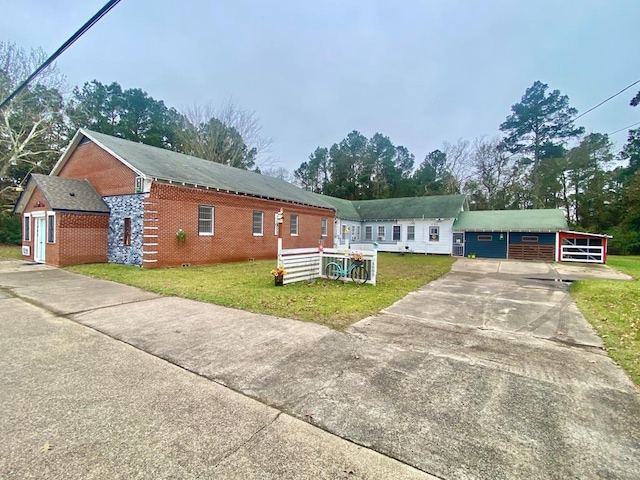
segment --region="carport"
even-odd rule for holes
[[[532,210],[470,211],[461,213],[454,223],[453,229],[463,240],[463,248],[457,248],[461,256],[475,256],[479,258],[555,261],[558,242],[558,232],[567,229],[567,223],[563,211],[552,209],[537,209]]]
[[[559,238],[556,259],[556,261],[569,262],[598,263],[606,263],[607,249],[607,245],[608,239],[613,237],[607,235],[595,234],[583,232],[569,231],[564,230],[559,232]]]

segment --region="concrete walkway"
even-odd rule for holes
[[[0,266],[0,283],[8,293],[40,304],[64,318],[43,313],[71,328],[87,332],[68,318],[262,402],[276,409],[294,427],[298,424],[321,436],[329,432],[352,442],[343,444],[374,456],[388,468],[408,468],[404,464],[440,478],[640,478],[640,395],[630,380],[601,350],[599,340],[571,302],[563,282],[532,279],[530,269],[541,269],[540,264],[528,263],[518,271],[515,262],[457,261],[452,272],[385,310],[379,316],[365,319],[342,334],[314,324],[243,312],[172,297],[160,297],[112,283],[89,279],[56,269]],[[278,478],[274,474],[260,476],[264,467],[260,462],[244,460],[239,465],[249,465],[238,478]],[[347,478],[409,478],[407,474],[367,472],[365,460],[361,470]],[[332,465],[320,475],[315,478],[335,478],[336,465]],[[99,358],[107,370],[114,355]],[[168,381],[157,388],[165,393],[173,391]],[[25,303],[8,297],[0,304]],[[87,344],[89,357],[100,349]],[[75,341],[77,351],[83,351],[83,339]],[[171,448],[162,454],[173,463]],[[307,478],[303,470],[289,478]],[[2,323],[11,325],[14,313]],[[295,451],[289,458],[296,465]],[[538,275],[559,274],[547,271]]]

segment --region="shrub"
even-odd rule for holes
[[[7,214],[0,214],[0,244],[11,245],[20,245],[22,236],[21,231],[21,217]]]

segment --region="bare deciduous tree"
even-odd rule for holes
[[[66,130],[64,126],[62,92],[65,88],[65,80],[54,64],[43,71],[35,80],[6,106],[0,111],[0,192],[4,204],[11,203],[15,198],[13,188],[22,181],[30,171],[47,171],[62,146],[66,141]],[[5,98],[48,57],[41,49],[25,50],[12,43],[0,42],[0,97]]]
[[[194,105],[183,110],[184,124],[179,134],[180,149],[185,153],[209,160],[240,168],[267,167],[272,165],[273,161],[269,156],[272,139],[264,136],[259,120],[255,112],[246,110],[229,101],[218,108],[214,108],[212,104],[200,105]]]
[[[472,177],[467,183],[465,189],[476,203],[476,208],[491,209],[502,209],[509,208],[513,202],[513,188],[518,179],[518,172],[512,155],[507,154],[501,147],[499,138],[490,139],[478,138],[473,143],[471,161],[472,171]]]
[[[471,163],[472,154],[469,141],[465,139],[458,139],[455,143],[443,142],[442,150],[446,155],[446,168],[450,175],[445,188],[446,194],[453,194],[460,193],[471,176],[472,172],[472,161]]]

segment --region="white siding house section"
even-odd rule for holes
[[[360,223],[346,220],[336,220],[336,235],[334,241],[334,248],[344,248],[351,244],[355,248],[362,248],[362,245],[377,243],[377,250],[383,252],[403,252],[429,254],[443,254],[448,255],[452,254],[453,234],[452,226],[455,219],[451,218],[443,219],[407,219],[394,222],[364,222]],[[392,240],[393,225],[400,225],[400,241]],[[383,241],[378,238],[378,226],[385,226],[385,236]],[[372,240],[365,239],[366,229],[370,225],[372,232]],[[438,234],[436,239],[431,238],[430,232],[433,227],[437,227]],[[350,232],[347,236],[349,243],[344,239],[342,234],[345,226]],[[413,240],[408,239],[409,227],[413,227]],[[359,228],[360,234],[359,238],[354,238],[351,232],[356,232]]]
[[[354,245],[363,248],[368,245],[382,252],[436,254],[451,255],[453,250],[453,225],[456,219],[468,206],[465,195],[449,195],[363,200],[352,201],[320,195],[322,199],[336,208],[334,248],[347,248]]]
[[[336,219],[334,226],[334,237],[333,248],[339,248],[347,246],[352,243],[358,243],[364,240],[364,228],[362,222],[340,219]]]
[[[380,242],[377,250],[388,252],[401,252],[403,251],[415,253],[434,254],[446,254],[448,255],[452,253],[453,236],[452,227],[455,219],[408,219],[404,220],[400,220],[395,224],[401,226],[401,237],[400,241],[388,241],[384,243]],[[437,239],[430,239],[430,227],[438,227],[439,234]],[[414,240],[408,240],[407,232],[409,226],[413,227],[414,233]]]

